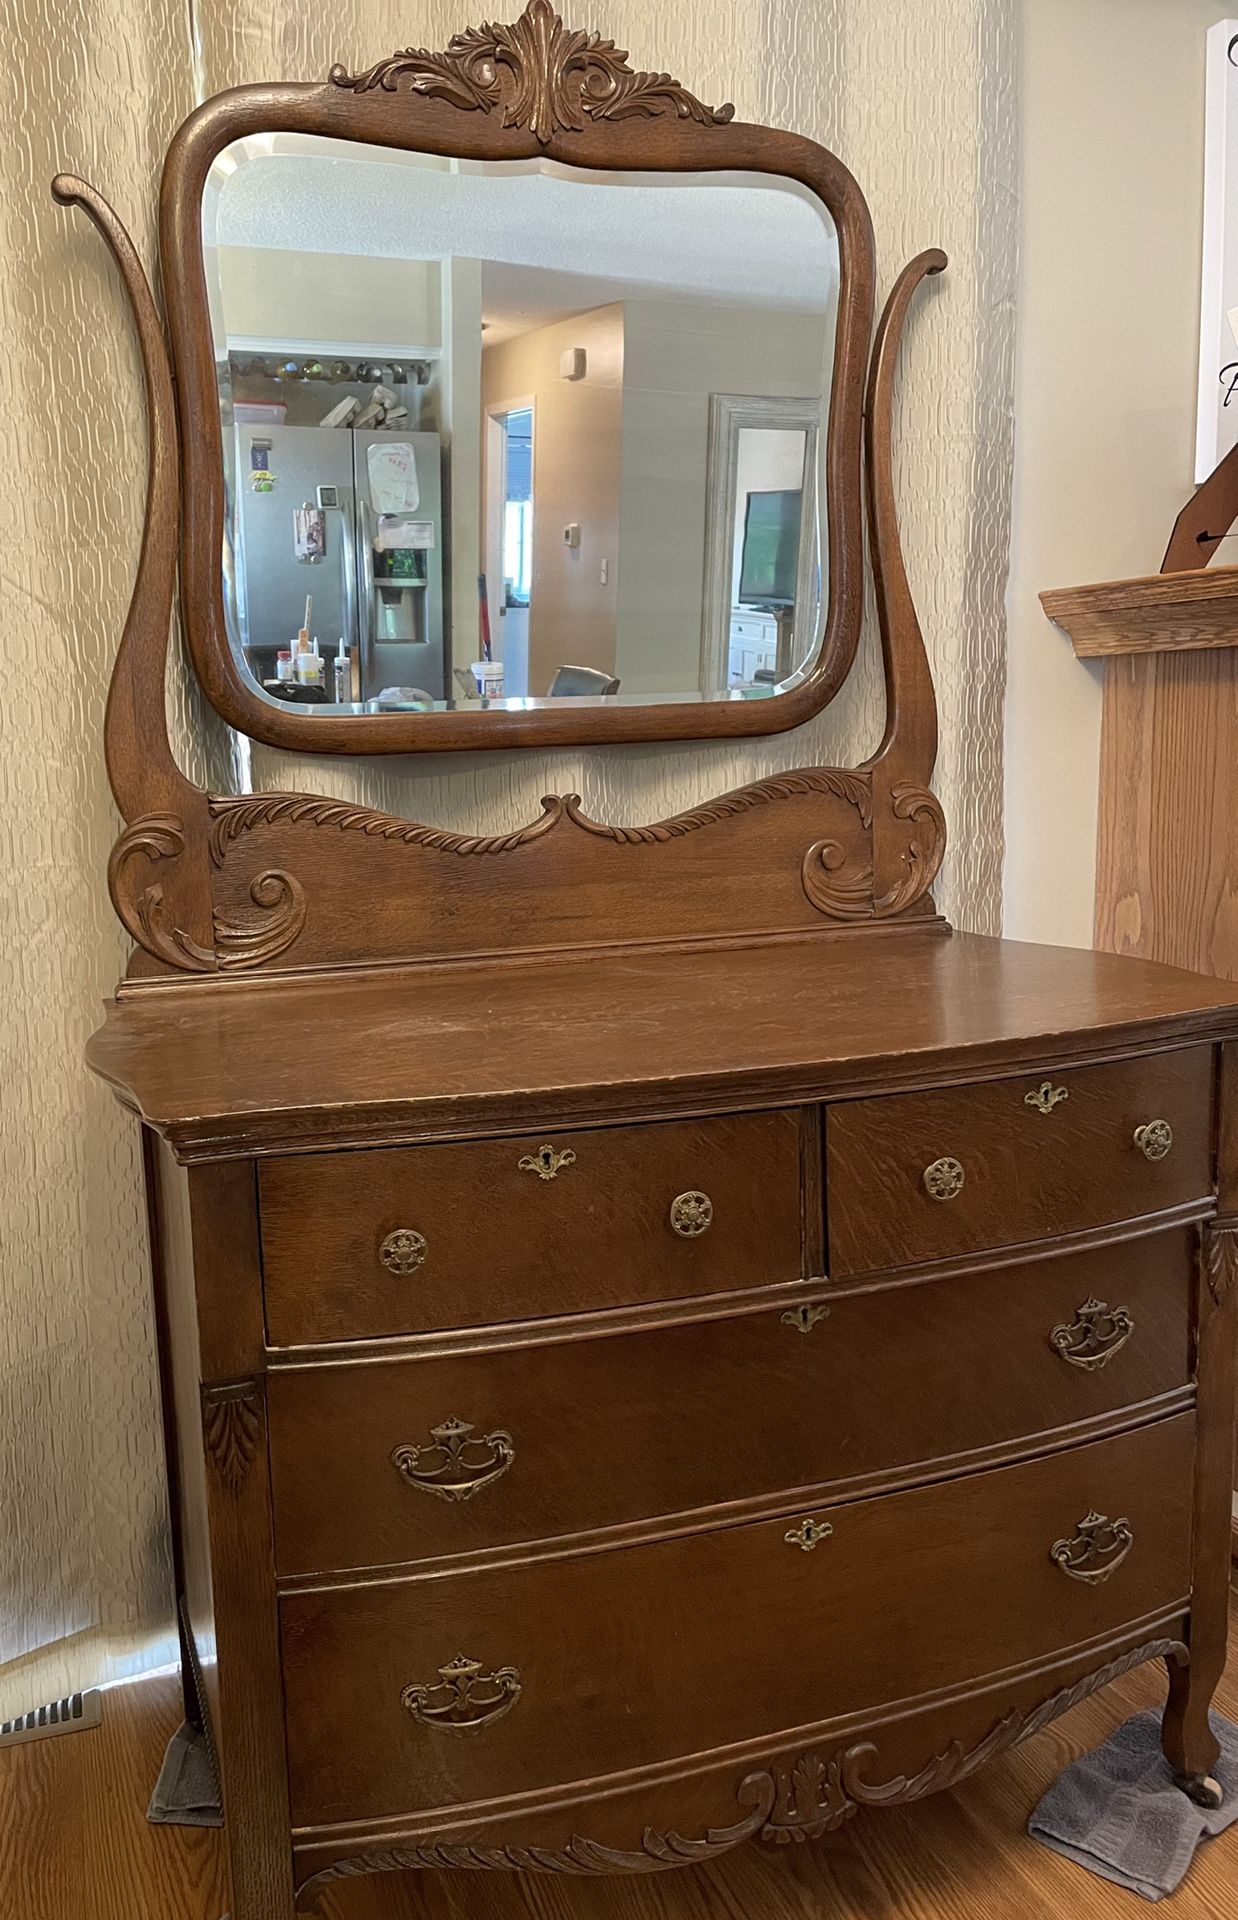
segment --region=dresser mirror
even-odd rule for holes
[[[202,243],[217,373],[225,497],[222,580],[227,637],[237,672],[255,698],[292,704],[310,721],[388,713],[473,712],[501,739],[507,715],[551,702],[628,707],[768,700],[803,681],[819,657],[828,548],[820,458],[825,442],[838,289],[838,234],[824,205],[797,183],[748,173],[587,172],[550,161],[477,162],[296,133],[260,133],[230,144],[213,162],[203,198]]]

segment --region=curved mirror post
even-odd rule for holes
[[[839,281],[837,234],[826,208],[798,182],[766,175],[587,173],[547,161],[466,161],[294,133],[247,136],[216,157],[203,201],[203,229],[226,483],[222,589],[230,647],[251,690],[314,717],[460,709],[495,715],[550,703],[649,705],[762,700],[800,681],[819,656],[828,594],[823,467]]]

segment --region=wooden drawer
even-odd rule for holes
[[[269,1377],[270,1439],[278,1567],[286,1575],[390,1564],[560,1535],[882,1472],[1062,1428],[1167,1394],[1188,1384],[1194,1228],[1184,1228],[1101,1249],[907,1286],[888,1287],[809,1305],[596,1339],[558,1341],[449,1357],[275,1371]],[[1120,1319],[1079,1310],[1098,1301]],[[454,1424],[436,1447],[433,1429]]]
[[[1139,1216],[1211,1194],[1212,1050],[1203,1046],[1099,1066],[925,1092],[840,1103],[826,1112],[830,1272],[834,1278],[1034,1240]],[[1135,1133],[1157,1121],[1169,1127],[1173,1144],[1157,1158],[1140,1149]],[[1164,1135],[1141,1136],[1154,1156],[1164,1145]]]
[[[872,1708],[1052,1654],[1174,1605],[1188,1594],[1194,1416],[1185,1415],[1064,1454],[883,1498],[613,1552],[534,1561],[481,1573],[290,1595],[281,1604],[293,1825],[374,1818],[598,1777]],[[1067,1574],[1051,1555],[1089,1562],[1079,1524],[1095,1511],[1129,1528],[1129,1549],[1106,1534],[1099,1542],[1112,1575],[1097,1585]],[[471,1690],[455,1718],[477,1723],[468,1734],[425,1721]],[[457,1657],[479,1664],[474,1682],[439,1678]],[[806,1551],[797,1543],[808,1520],[833,1530]]]
[[[503,1322],[794,1280],[801,1276],[801,1117],[796,1112],[776,1112],[462,1144],[291,1157],[262,1163],[259,1181],[267,1323],[274,1346]]]

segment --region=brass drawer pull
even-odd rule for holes
[[[549,1143],[542,1144],[535,1154],[526,1154],[518,1162],[519,1169],[537,1174],[542,1181],[553,1180],[561,1169],[570,1167],[576,1163],[576,1155],[571,1148],[559,1152]]]
[[[784,1311],[780,1316],[781,1323],[794,1328],[803,1334],[807,1334],[821,1320],[829,1316],[830,1308],[822,1303],[815,1305],[805,1305]]]
[[[1051,1114],[1056,1106],[1070,1097],[1067,1087],[1054,1087],[1051,1080],[1045,1079],[1038,1088],[1025,1094],[1023,1103],[1045,1115]]]
[[[421,1234],[410,1228],[399,1228],[386,1235],[379,1247],[379,1257],[383,1265],[390,1271],[398,1275],[407,1276],[418,1270],[426,1258],[427,1242]]]
[[[832,1535],[834,1529],[828,1522],[820,1523],[810,1518],[805,1518],[798,1527],[785,1532],[784,1538],[787,1543],[797,1546],[806,1553],[814,1550],[819,1543]]]
[[[515,1667],[501,1667],[491,1674],[483,1674],[480,1663],[460,1654],[439,1670],[440,1681],[432,1686],[410,1685],[400,1695],[402,1707],[421,1724],[441,1732],[467,1732],[480,1729],[508,1713],[521,1695],[521,1675]]]
[[[505,1473],[515,1457],[511,1435],[501,1429],[482,1437],[475,1437],[473,1424],[454,1417],[431,1429],[432,1443],[419,1446],[401,1445],[392,1452],[391,1461],[409,1485],[447,1501],[464,1502]]]
[[[953,1199],[962,1191],[965,1181],[965,1172],[961,1163],[955,1158],[947,1156],[934,1161],[925,1169],[922,1177],[924,1185],[930,1197],[939,1202],[945,1202]]]
[[[1134,1536],[1128,1520],[1124,1518],[1113,1521],[1092,1510],[1080,1524],[1077,1534],[1071,1539],[1058,1540],[1050,1550],[1050,1558],[1069,1577],[1091,1585],[1098,1585],[1108,1580],[1127,1557],[1133,1544]]]
[[[1051,1346],[1070,1364],[1084,1370],[1098,1371],[1127,1343],[1134,1329],[1134,1320],[1126,1308],[1109,1309],[1106,1303],[1090,1297],[1078,1308],[1074,1323],[1055,1326],[1049,1337]]]
[[[1172,1148],[1174,1138],[1172,1128],[1168,1122],[1162,1119],[1155,1119],[1137,1128],[1134,1133],[1134,1142],[1148,1160],[1155,1162],[1165,1158]]]
[[[686,1238],[700,1237],[710,1226],[713,1219],[713,1203],[705,1193],[693,1190],[680,1194],[672,1201],[670,1209],[670,1224],[677,1234]]]

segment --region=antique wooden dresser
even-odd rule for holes
[[[275,1920],[347,1876],[428,1866],[614,1875],[700,1862],[741,1843],[814,1839],[856,1814],[945,1788],[1138,1662],[1168,1662],[1165,1751],[1185,1791],[1215,1801],[1208,1705],[1226,1657],[1238,1205],[1238,1003],[1222,985],[1147,964],[951,933],[928,893],[943,851],[932,687],[898,547],[888,455],[895,352],[913,289],[943,258],[924,254],[897,283],[871,354],[872,240],[856,183],[812,143],[730,123],[534,1],[523,20],[315,88],[257,88],[210,103],[176,136],[164,190],[163,265],[179,392],[148,286],[114,215],[82,181],[56,182],[107,234],[131,294],[146,357],[153,471],[147,535],[109,707],[109,770],[125,822],[109,880],[136,954],[88,1056],[144,1129],[187,1690],[217,1757],[236,1920]],[[706,733],[788,726],[834,691],[854,652],[862,600],[861,445],[890,698],[886,739],[862,768],[795,768],[648,827],[601,823],[560,795],[528,826],[471,838],[314,794],[200,792],[168,746],[162,691],[179,527],[185,609],[202,683],[222,713],[279,744],[306,745],[303,714],[243,712],[235,663],[218,644],[218,441],[192,223],[205,168],[226,139],[266,125],[480,158],[652,170],[752,169],[795,177],[831,208],[844,264],[829,424],[830,607],[819,664],[779,702],[719,703]],[[681,707],[547,711],[531,701],[500,740],[676,737],[694,727]],[[424,743],[480,745],[483,715],[441,712]],[[358,716],[367,749],[410,750],[406,719]],[[323,720],[322,744],[347,749],[346,721]]]

